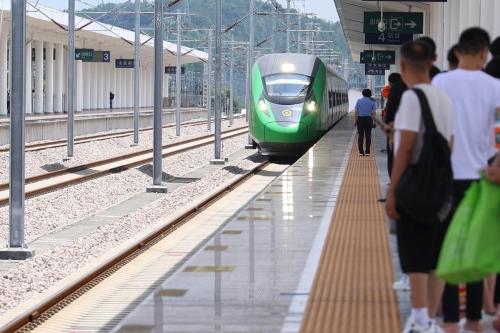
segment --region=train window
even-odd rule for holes
[[[307,76],[296,74],[278,74],[276,75],[271,75],[264,78],[265,83],[266,87],[266,91],[269,96],[284,97],[305,97],[309,90],[311,78]]]

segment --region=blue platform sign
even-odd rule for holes
[[[102,62],[110,62],[110,51],[102,51]]]
[[[401,45],[408,41],[413,40],[413,34],[388,33],[365,33],[365,44],[373,44],[396,45]]]
[[[133,60],[135,59],[116,59],[115,62],[115,68],[134,68],[135,61]]]
[[[373,68],[367,66],[373,64],[365,64],[365,75],[385,75],[385,69],[381,68]],[[379,64],[375,64],[373,65],[377,65]]]
[[[175,66],[166,66],[165,69],[165,74],[176,74],[176,70],[178,68]],[[185,67],[181,67],[181,75],[184,75],[185,73]]]

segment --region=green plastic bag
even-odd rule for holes
[[[476,282],[493,273],[500,273],[500,185],[488,182],[482,174],[481,182],[474,182],[468,190],[456,211],[446,235],[440,255],[436,275],[452,285],[464,282]]]

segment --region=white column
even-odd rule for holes
[[[122,90],[122,82],[123,84],[122,75],[123,69],[116,68],[115,70],[116,78],[116,91],[114,101],[116,105],[116,108],[121,108],[122,106],[121,100]]]
[[[99,62],[95,65],[97,65],[97,108],[99,109],[103,109],[104,103],[103,99],[104,81],[104,74],[103,63]]]
[[[448,2],[443,4],[444,8],[443,9],[444,14],[443,25],[444,29],[443,34],[443,51],[446,52],[450,49],[451,46],[458,42],[458,41],[451,42],[451,9],[451,4],[452,3]],[[444,66],[445,69],[448,66]]]
[[[149,68],[150,68],[149,73],[148,85],[148,89],[149,107],[153,107],[154,93],[154,71],[153,69],[154,67],[152,63]]]
[[[127,108],[133,108],[134,104],[134,69],[127,69]]]
[[[0,36],[0,114],[7,114],[7,95],[8,91],[7,82],[7,57],[8,47],[7,42],[8,40],[7,35],[2,33]]]
[[[469,22],[469,0],[459,0],[459,20],[458,18],[459,26],[459,36],[466,28],[470,27]],[[458,37],[457,40],[458,42]]]
[[[62,112],[63,82],[63,53],[64,55],[63,49],[63,45],[59,43],[55,44],[56,54],[56,59],[54,65],[54,87],[55,99],[54,112]]]
[[[44,65],[43,53],[44,43],[40,40],[36,40],[35,43],[35,110],[34,108],[36,114],[41,114],[45,111],[43,109],[44,103],[44,97],[43,84],[44,80],[43,75]]]
[[[83,72],[83,62],[81,61],[76,61],[75,63],[76,79],[76,85],[75,92],[76,96],[75,100],[76,102],[75,109],[74,107],[75,112],[81,112],[83,109],[83,102],[84,98],[83,93],[83,87],[84,77],[88,74]]]
[[[32,60],[31,56],[32,50],[32,42],[28,42],[26,46],[26,100],[26,113],[32,113]]]
[[[116,83],[116,72],[114,60],[113,58],[111,65],[110,63],[110,92],[111,92],[116,95],[116,92],[117,94]],[[116,106],[116,97],[115,95],[115,99],[113,101],[113,108],[117,107]],[[109,94],[108,96],[108,101],[109,99]]]
[[[45,45],[46,52],[45,69],[45,113],[54,113],[54,59],[53,57],[54,43],[48,42]]]
[[[436,17],[436,35],[435,40],[437,47],[438,60],[437,58],[438,67],[443,70],[448,67],[446,57],[447,59],[447,50],[443,48],[444,40],[444,7],[443,3],[438,3],[436,7],[436,11],[433,13]]]
[[[469,1],[468,6],[468,26],[471,27],[476,27],[480,25],[480,2],[482,1]]]
[[[480,12],[481,18],[479,23],[481,27],[487,31],[491,34],[493,33],[494,29],[494,24],[495,18],[494,20],[495,1],[487,0],[481,0],[481,5]]]
[[[98,90],[97,77],[97,63],[90,62],[90,67],[90,109],[94,110],[97,109],[97,94]]]
[[[452,0],[450,4],[451,6],[451,20],[450,41],[450,45],[453,45],[458,42],[461,31],[460,29],[463,24],[464,23],[459,22],[460,12],[460,1],[462,0]]]
[[[500,3],[497,1],[493,1],[494,5],[494,16],[493,14],[494,19],[492,20],[493,22],[493,30],[491,31],[487,31],[490,33],[490,37],[492,41],[497,37],[500,35],[500,22],[499,18],[500,12]]]
[[[102,95],[103,107],[104,109],[108,109],[110,105],[109,104],[110,84],[110,63],[103,63],[103,88]]]
[[[82,81],[83,85],[82,89],[83,99],[83,104],[82,106],[83,110],[89,110],[90,108],[90,97],[91,99],[90,92],[91,87],[90,78],[90,63],[88,62],[84,62],[82,63],[83,69],[83,76]]]
[[[144,107],[145,105],[144,100],[144,84],[145,70],[145,66],[141,66],[139,83],[140,90],[140,94],[139,92],[140,98],[140,107]]]
[[[126,108],[127,106],[127,80],[128,82],[127,73],[127,69],[122,69],[121,72],[121,78],[122,80],[120,97],[121,101],[121,106],[122,108]]]

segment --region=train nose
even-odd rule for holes
[[[266,124],[264,134],[266,142],[271,146],[274,144],[281,144],[278,146],[282,147],[284,143],[285,144],[304,142],[308,141],[308,126],[301,122],[294,122],[279,121],[275,122],[271,122]]]

